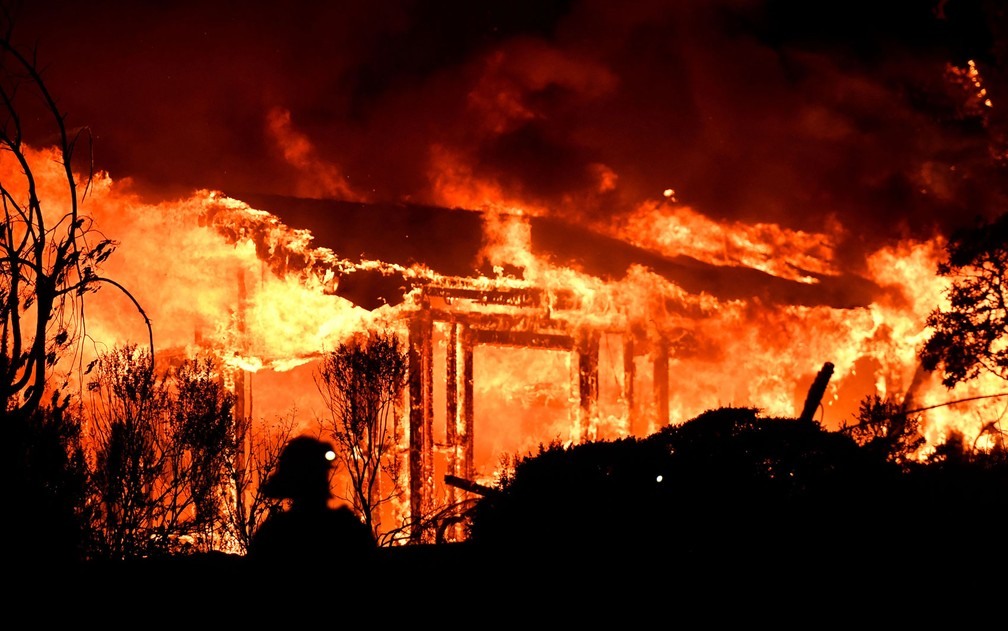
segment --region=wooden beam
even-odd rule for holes
[[[472,341],[477,344],[489,344],[507,346],[513,346],[529,348],[568,350],[574,350],[574,340],[570,335],[562,334],[541,333],[530,331],[505,331],[472,329]]]
[[[814,415],[820,404],[834,369],[834,365],[827,361],[820,370],[813,382],[808,392],[804,403],[803,410],[799,418],[801,420],[809,422],[813,421]]]

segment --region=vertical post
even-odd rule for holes
[[[446,350],[446,439],[449,446],[447,468],[448,474],[471,481],[475,473],[472,443],[473,411],[472,350],[471,337],[465,324],[452,321],[450,325],[449,339]],[[453,504],[461,499],[459,495],[465,493],[456,489],[455,485],[448,485],[448,503]],[[451,529],[455,540],[463,536],[462,524],[458,523]]]
[[[462,466],[462,476],[471,481],[475,475],[474,444],[474,409],[473,346],[470,328],[466,326],[462,328],[460,337],[463,369],[462,384],[463,399],[462,406],[463,425],[461,442],[463,447]]]
[[[598,371],[599,343],[599,334],[592,331],[584,331],[579,335],[578,342],[579,386],[581,423],[582,431],[588,429],[588,439],[596,439],[595,432],[597,428]],[[584,440],[586,436],[582,435],[579,439]]]
[[[628,434],[634,437],[640,429],[636,427],[638,422],[635,406],[634,395],[634,390],[636,375],[634,356],[634,341],[630,334],[625,334],[623,346],[623,396],[625,403],[625,409],[628,421]]]
[[[409,439],[409,479],[411,520],[416,524],[427,511],[431,500],[433,480],[433,447],[432,426],[433,408],[432,395],[433,381],[432,358],[432,323],[429,311],[425,308],[411,318],[409,326],[409,378],[410,400]],[[410,536],[415,541],[419,541],[422,533],[414,531]]]
[[[462,467],[462,476],[468,480],[472,480],[476,475],[476,461],[474,453],[475,447],[473,440],[473,418],[474,414],[473,401],[473,335],[468,326],[462,328],[460,338],[462,345],[462,390],[463,394],[462,403],[462,444],[463,448]]]
[[[459,420],[458,391],[458,323],[453,321],[449,325],[449,337],[446,349],[445,367],[446,397],[446,440],[448,447],[448,451],[446,467],[449,475],[459,476],[458,466],[459,446],[457,441]],[[453,505],[456,501],[456,490],[454,486],[448,485],[448,503]]]
[[[656,421],[659,429],[669,424],[669,397],[668,344],[666,340],[662,339],[657,344],[653,361],[653,374],[655,405],[657,416]]]
[[[421,501],[422,516],[429,513],[433,502],[434,476],[434,443],[433,420],[434,415],[433,398],[433,325],[429,311],[425,311],[425,315],[423,323],[423,352],[422,356],[423,376],[423,406],[422,477],[423,485]]]

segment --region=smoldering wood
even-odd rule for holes
[[[456,487],[481,496],[492,496],[498,494],[498,490],[492,487],[486,486],[471,480],[452,475],[444,475],[444,482],[451,487]]]
[[[830,362],[826,362],[818,373],[811,386],[808,392],[804,403],[803,410],[798,419],[808,422],[812,421],[815,413],[818,408],[825,393],[826,388],[834,370],[834,365]]]

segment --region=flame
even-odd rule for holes
[[[299,181],[295,188],[295,192],[298,196],[314,198],[336,198],[348,200],[363,200],[367,198],[353,189],[339,166],[322,160],[308,137],[294,128],[292,124],[290,111],[282,108],[274,108],[267,114],[267,129],[274,142],[281,150],[286,161],[296,169]]]
[[[490,213],[482,255],[500,274],[506,261],[521,269],[521,280],[498,278],[497,283],[524,284],[576,295],[580,310],[552,314],[573,324],[612,330],[642,328],[672,340],[670,416],[674,422],[687,420],[705,410],[724,405],[752,405],[771,415],[796,416],[811,381],[824,360],[836,366],[823,413],[824,424],[836,428],[853,416],[860,398],[872,392],[910,397],[924,404],[949,398],[932,380],[923,384],[918,377],[917,351],[928,334],[923,321],[939,302],[945,284],[934,274],[945,244],[939,239],[922,242],[907,241],[872,254],[867,261],[867,277],[883,289],[870,304],[854,308],[766,304],[756,300],[721,300],[707,293],[691,294],[643,266],[631,266],[624,277],[608,283],[570,268],[546,264],[530,250],[528,214]],[[838,273],[832,252],[843,228],[832,223],[828,234],[799,233],[770,225],[719,224],[689,209],[648,204],[613,231],[623,239],[671,256],[683,254],[712,264],[759,269],[782,278],[811,284]],[[514,351],[493,360],[493,367],[476,379],[483,389],[477,398],[498,396],[500,409],[517,418],[516,408],[565,400],[568,411],[573,400],[571,367],[540,351]],[[626,434],[626,410],[620,408],[620,398],[627,388],[621,372],[622,353],[614,351],[599,369],[617,404],[599,417],[613,435]],[[541,423],[552,439],[573,440],[579,434],[575,419],[557,420],[558,410],[528,413],[552,420]],[[951,427],[943,414],[933,414],[923,423],[932,440],[939,440]],[[636,358],[645,374],[648,357]],[[654,384],[640,383],[638,390],[645,393]],[[520,447],[534,451],[533,438]],[[974,425],[965,434],[976,435],[978,428]],[[579,428],[591,433],[598,428]]]
[[[547,208],[529,205],[517,197],[507,195],[502,185],[491,178],[480,178],[474,174],[469,161],[459,152],[443,145],[435,145],[430,151],[431,166],[428,175],[432,183],[434,202],[450,207],[464,208],[510,214],[522,214],[547,215]]]
[[[835,366],[819,418],[833,429],[848,421],[863,397],[875,393],[903,396],[922,413],[924,433],[931,448],[955,430],[981,447],[991,443],[985,429],[1004,412],[1000,398],[976,399],[1004,387],[987,377],[946,392],[935,376],[921,373],[916,353],[929,333],[924,324],[928,313],[944,301],[945,281],[934,273],[945,248],[943,239],[899,242],[869,255],[863,274],[879,288],[867,304],[844,308],[827,305],[779,304],[760,299],[724,299],[711,292],[690,292],[644,265],[630,265],[621,277],[608,280],[545,260],[532,246],[530,220],[547,212],[503,196],[499,184],[477,181],[447,149],[441,155],[443,198],[486,209],[480,262],[489,263],[495,274],[455,280],[441,277],[420,263],[406,269],[381,261],[351,261],[315,243],[311,232],[284,225],[275,215],[214,191],[202,190],[183,198],[149,204],[103,172],[94,180],[83,209],[105,235],[120,244],[101,272],[129,289],[150,315],[157,349],[193,356],[211,351],[233,369],[255,375],[256,421],[267,424],[294,408],[309,419],[324,412],[311,377],[315,359],[354,332],[377,326],[402,326],[407,313],[418,308],[416,289],[400,303],[368,311],[335,294],[340,275],[350,270],[387,270],[417,281],[417,285],[465,283],[474,288],[544,291],[547,304],[528,308],[527,317],[548,317],[577,329],[599,330],[597,414],[587,418],[578,411],[578,365],[569,350],[479,346],[474,351],[475,452],[479,479],[492,484],[504,457],[532,453],[540,444],[653,433],[662,426],[651,369],[661,341],[668,341],[669,423],[683,422],[707,410],[726,405],[754,406],[771,416],[796,416],[817,370],[828,360]],[[675,202],[675,191],[668,188],[662,201],[646,203],[606,230],[609,235],[669,258],[686,257],[714,266],[754,270],[798,284],[813,285],[840,278],[835,248],[845,229],[831,220],[821,234],[789,230],[773,224],[719,223]],[[105,289],[89,298],[86,323],[91,352],[147,338],[142,319],[125,298]],[[31,151],[42,199],[59,200],[65,195],[58,166],[49,150]],[[436,442],[444,442],[444,385],[434,391]],[[435,326],[435,365],[444,365],[448,332]],[[628,357],[621,332],[637,332],[645,343]],[[4,177],[13,177],[17,166],[6,155],[0,162]],[[514,312],[514,306],[487,304],[480,309]],[[311,153],[304,145],[292,155]]]
[[[636,245],[672,256],[683,255],[720,265],[737,265],[759,270],[783,278],[812,284],[816,281],[810,274],[836,274],[837,270],[834,261],[834,245],[844,230],[834,218],[827,221],[829,231],[820,235],[784,229],[772,224],[746,224],[739,222],[720,224],[687,206],[672,206],[664,202],[646,201],[612,230],[616,235]],[[669,202],[674,202],[674,189],[667,189],[663,195]]]
[[[311,249],[312,235],[285,227],[271,215],[213,191],[198,191],[188,197],[150,205],[129,190],[129,182],[116,183],[105,173],[97,173],[81,208],[103,235],[118,242],[117,250],[105,263],[100,275],[111,278],[127,288],[150,316],[156,350],[195,356],[210,351],[230,366],[253,372],[265,369],[284,371],[308,363],[352,332],[370,326],[381,315],[369,312],[332,293],[334,272],[354,266],[321,248]],[[147,336],[144,320],[129,300],[112,288],[105,287],[87,301],[85,361],[116,344],[132,342],[146,344]],[[47,216],[58,217],[65,213],[66,186],[53,150],[27,150]],[[19,176],[18,165],[5,154],[0,164],[5,182]],[[73,368],[65,365],[60,370],[73,378]]]

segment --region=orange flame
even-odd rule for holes
[[[925,316],[943,300],[944,283],[934,272],[943,252],[943,241],[901,242],[876,252],[867,259],[866,276],[883,290],[867,305],[848,309],[722,299],[705,292],[691,293],[643,265],[630,265],[623,277],[607,281],[578,270],[552,264],[532,250],[528,220],[546,211],[503,200],[495,186],[469,188],[468,173],[452,181],[448,170],[442,191],[497,211],[487,213],[482,258],[496,268],[496,276],[469,279],[487,286],[533,287],[577,296],[578,310],[555,308],[554,318],[600,330],[598,415],[587,425],[577,413],[577,367],[567,351],[478,347],[474,356],[477,466],[482,476],[493,476],[502,456],[528,453],[544,442],[651,433],[659,428],[648,364],[655,357],[649,348],[634,356],[636,383],[628,383],[619,332],[634,328],[651,340],[670,339],[668,419],[675,424],[722,404],[756,406],[768,415],[797,416],[811,381],[825,360],[835,365],[820,419],[834,429],[850,418],[862,398],[872,393],[904,395],[926,411],[922,423],[931,446],[955,429],[974,441],[1000,412],[997,399],[944,407],[941,403],[990,393],[1004,386],[985,378],[947,393],[933,376],[920,374],[916,354],[927,334]],[[256,420],[269,421],[296,407],[309,417],[322,411],[311,377],[313,360],[354,331],[401,321],[413,301],[367,311],[334,294],[338,274],[348,269],[391,267],[380,261],[351,262],[316,244],[310,232],[286,226],[269,213],[211,191],[149,205],[130,192],[128,184],[99,173],[83,207],[103,233],[121,244],[102,272],[126,286],[150,314],[157,348],[192,355],[211,351],[232,367],[258,375]],[[625,241],[669,257],[685,255],[708,264],[756,269],[790,281],[811,285],[838,273],[833,248],[843,228],[832,223],[822,235],[790,231],[771,224],[717,223],[689,208],[671,206],[672,194],[664,202],[644,205],[609,231]],[[146,340],[142,320],[123,297],[103,289],[88,303],[87,331],[93,353],[121,342]],[[64,194],[58,170],[48,151],[33,152],[42,199],[57,200]],[[418,279],[444,281],[420,264],[395,272]],[[629,389],[644,426],[629,427]],[[435,391],[435,408],[443,421],[444,390]],[[505,265],[521,267],[521,278],[505,275]],[[443,359],[445,336],[439,331],[436,352]],[[0,164],[5,175],[17,167],[6,157]]]

